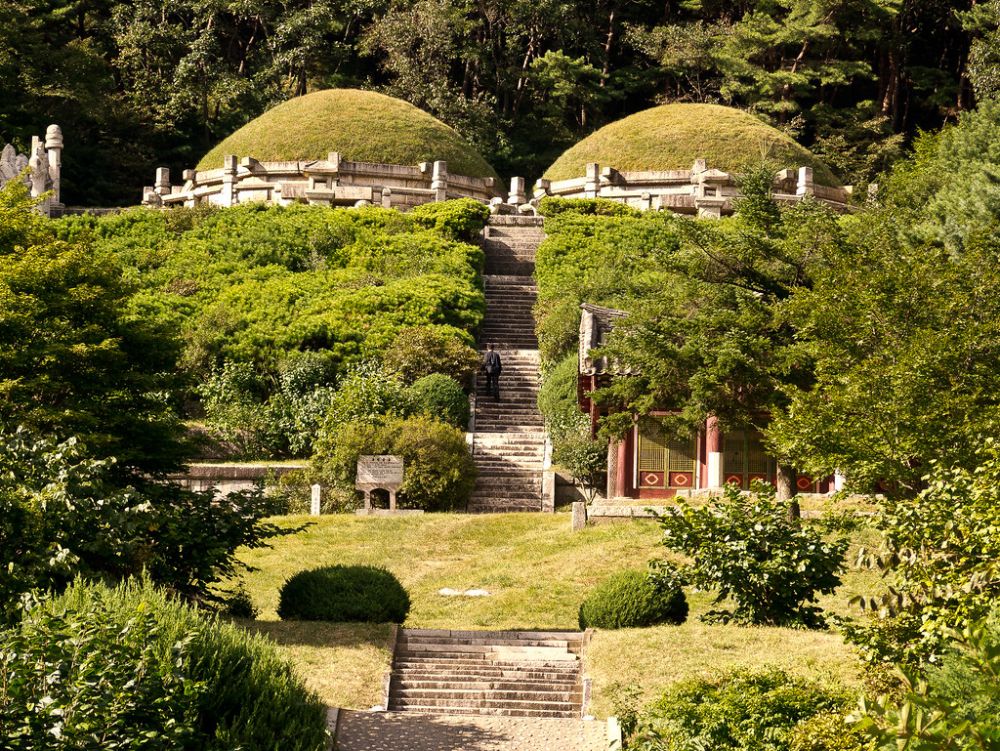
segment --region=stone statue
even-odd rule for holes
[[[63,138],[61,130],[58,125],[51,125],[47,128],[45,139],[33,137],[29,155],[18,154],[13,144],[6,144],[0,153],[0,188],[15,180],[22,180],[30,190],[32,196],[39,199],[47,193],[50,195],[38,202],[37,209],[48,216],[54,206],[62,207],[60,200],[61,176],[61,155],[63,147]]]

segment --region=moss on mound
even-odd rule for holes
[[[812,166],[816,182],[830,187],[841,184],[828,166],[791,138],[744,111],[719,105],[676,103],[651,108],[605,126],[564,152],[547,170],[544,177],[555,181],[584,176],[586,163],[594,162],[626,171],[689,169],[697,158],[706,158],[709,167],[726,171],[737,171],[747,160],[766,155],[783,167]]]
[[[200,170],[220,168],[225,155],[251,156],[261,161],[283,161],[325,159],[329,152],[337,151],[346,160],[410,165],[425,161],[446,160],[451,173],[475,177],[497,177],[496,173],[480,154],[455,131],[434,117],[405,101],[377,93],[352,89],[331,89],[314,92],[282,103],[245,125],[211,149],[196,166]]]

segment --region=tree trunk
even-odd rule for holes
[[[796,480],[796,471],[792,466],[780,463],[777,465],[776,488],[776,496],[779,501],[791,501],[788,510],[788,516],[791,521],[795,521],[801,518],[801,511],[798,501],[794,500],[795,496]]]

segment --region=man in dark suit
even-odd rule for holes
[[[499,379],[502,369],[502,365],[501,358],[498,352],[494,351],[494,344],[491,343],[487,345],[487,351],[484,356],[483,361],[483,368],[486,374],[487,380],[487,391],[488,395],[492,395],[497,402],[500,398],[499,393]]]

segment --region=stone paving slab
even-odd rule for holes
[[[440,715],[405,712],[365,712],[341,710],[335,747],[339,751],[605,751],[607,746],[605,722],[571,719],[544,719],[466,715]]]

